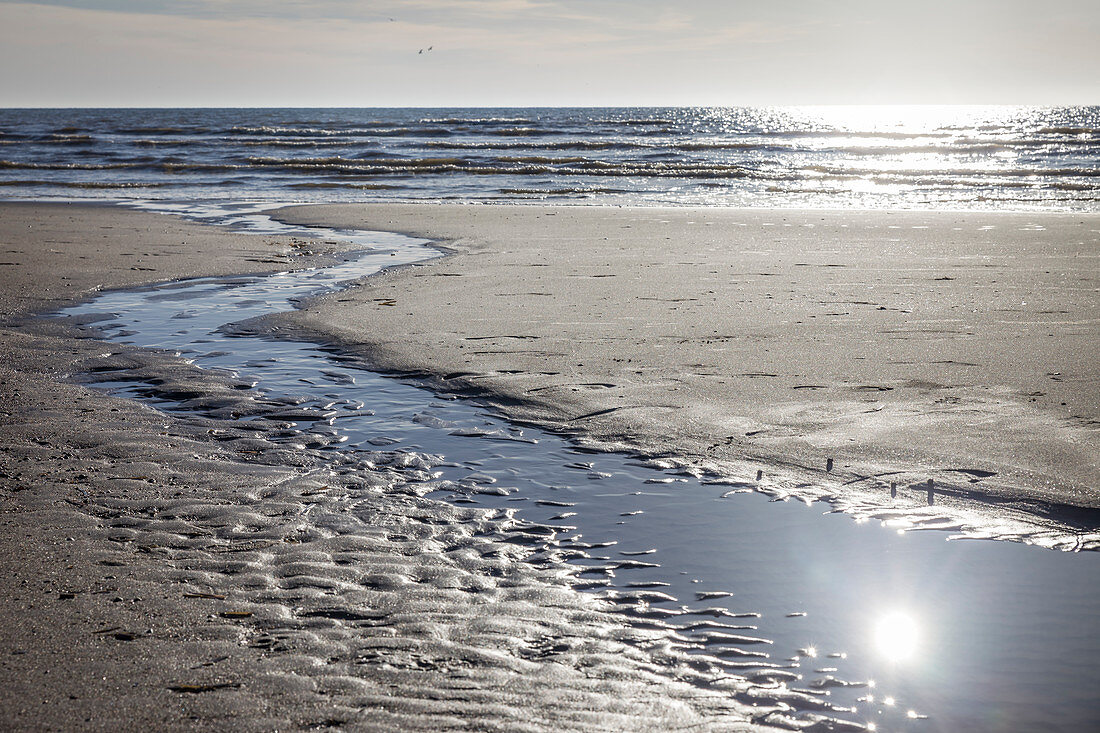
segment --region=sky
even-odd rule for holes
[[[0,0],[0,107],[223,106],[544,106],[864,104],[1100,104],[1100,2],[1093,0],[679,0],[221,0]]]

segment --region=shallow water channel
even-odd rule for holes
[[[64,315],[113,314],[98,326],[111,341],[176,351],[200,366],[231,370],[258,383],[256,389],[328,411],[328,419],[298,428],[339,432],[339,448],[402,450],[444,457],[434,470],[445,487],[430,496],[460,503],[514,509],[518,518],[560,527],[558,549],[584,548],[586,556],[571,559],[585,588],[644,593],[631,616],[635,623],[673,623],[699,644],[699,650],[726,659],[732,671],[803,690],[832,716],[877,730],[957,731],[1100,730],[1100,618],[1100,557],[987,540],[951,540],[941,531],[910,532],[829,512],[828,505],[775,501],[759,493],[729,493],[729,486],[706,485],[688,475],[666,473],[624,455],[587,453],[558,436],[515,426],[470,400],[437,395],[410,381],[363,370],[354,359],[312,344],[228,335],[222,325],[289,308],[295,300],[385,268],[439,255],[422,241],[392,234],[283,227],[248,207],[148,206],[253,231],[352,241],[366,248],[365,254],[330,268],[260,277],[206,278],[102,295]],[[142,385],[110,382],[110,389],[136,396]]]

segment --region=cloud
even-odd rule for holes
[[[860,0],[792,0],[785,2],[698,0],[676,4],[649,0],[122,0],[0,0],[0,103],[10,105],[113,105],[378,106],[720,104],[844,103],[855,102],[1095,103],[1100,92],[1100,47],[1095,42],[1099,12],[1070,0],[1052,0],[1042,19],[1033,18],[1023,0],[1003,0],[996,18],[980,11],[988,0],[950,10],[946,0],[930,0],[921,8]]]
[[[353,20],[372,20],[385,19],[422,21],[433,18],[453,21],[461,17],[500,18],[533,12],[545,15],[554,15],[556,7],[566,5],[559,1],[545,0],[21,0],[0,0],[0,4],[33,4],[93,11],[232,20],[250,18],[280,18],[310,20],[338,19]]]
[[[241,18],[176,16],[168,23],[163,15],[62,7],[57,5],[0,3],[0,96],[6,104],[20,106],[253,106],[470,105],[523,93],[529,101],[559,78],[583,74],[585,57],[578,49],[611,43],[615,38],[597,25],[577,26],[564,36],[536,23],[512,25],[506,33],[488,23],[462,25],[384,17],[352,21],[335,18],[288,19],[279,17]],[[432,53],[418,54],[418,50],[434,46]]]

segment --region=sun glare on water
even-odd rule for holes
[[[904,133],[914,135],[935,133],[1004,121],[1019,111],[1012,108],[996,108],[949,105],[842,105],[838,106],[809,106],[796,108],[797,112],[839,131]]]
[[[919,647],[919,627],[915,620],[904,612],[895,611],[882,616],[876,623],[874,627],[874,635],[875,645],[880,654],[892,661],[900,662],[913,658]]]

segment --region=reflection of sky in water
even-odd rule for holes
[[[212,332],[223,323],[261,313],[336,277],[331,272],[271,278],[254,286],[206,281],[187,289],[108,294],[81,310],[126,312],[117,327],[134,331],[127,341],[189,350],[200,365],[239,369],[275,393],[308,395],[320,403],[335,397],[364,403],[376,413],[338,419],[335,426],[348,436],[348,446],[372,449],[380,437],[395,441],[391,447],[444,454],[451,465],[440,467],[443,478],[470,483],[473,476],[509,490],[500,496],[437,491],[438,496],[518,511],[524,519],[577,528],[561,532],[563,550],[577,541],[618,543],[589,552],[608,559],[579,561],[593,567],[592,585],[627,591],[645,586],[675,596],[676,600],[650,602],[665,621],[685,626],[715,621],[751,627],[738,633],[768,639],[766,663],[802,676],[786,684],[855,711],[839,716],[884,730],[1087,730],[1100,721],[1096,662],[1100,654],[1100,566],[1094,553],[1066,554],[1010,543],[946,541],[944,533],[909,531],[822,513],[826,506],[772,501],[759,494],[722,495],[727,488],[663,474],[617,455],[580,455],[558,437],[526,431],[539,445],[502,439],[516,431],[465,401],[436,400],[419,388],[347,367],[311,345],[230,338]],[[421,256],[411,242],[399,236],[372,236],[412,259]],[[623,560],[646,561],[607,574],[599,568]],[[365,259],[374,266],[394,263],[386,250]],[[760,617],[717,618],[705,608]],[[718,647],[701,643],[699,651],[714,653]],[[494,439],[466,437],[480,431]]]
[[[874,680],[873,700],[859,705],[860,714],[877,713],[888,697],[897,700],[897,707],[933,716],[921,730],[997,730],[994,720],[1006,720],[1006,730],[1046,729],[1079,730],[1100,719],[1100,705],[1092,697],[1100,675],[1094,666],[1100,652],[1100,625],[1094,611],[1100,601],[1100,566],[1095,555],[1060,553],[1017,544],[982,541],[947,541],[940,532],[909,532],[903,535],[874,522],[856,523],[843,516],[821,516],[822,508],[793,502],[779,505],[757,495],[739,495],[723,501],[684,484],[685,493],[645,502],[645,513],[632,518],[632,535],[660,549],[656,561],[671,569],[667,591],[685,600],[697,589],[725,588],[735,592],[729,604],[736,610],[761,611],[760,633],[776,641],[773,657],[781,659],[792,650],[814,648],[817,657],[797,660],[805,683],[831,673],[847,681]],[[834,666],[837,672],[817,672]]]

